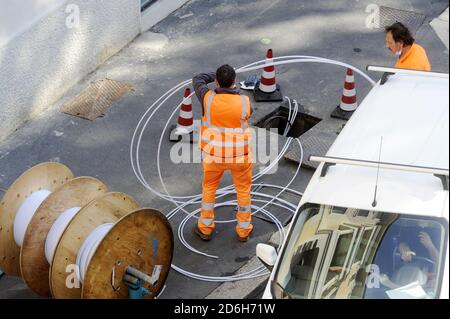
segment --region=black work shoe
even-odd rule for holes
[[[198,228],[196,225],[194,228],[195,235],[196,234],[204,241],[210,241],[212,238],[212,234],[210,235],[203,234]]]

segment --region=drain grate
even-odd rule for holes
[[[132,86],[128,84],[124,84],[110,79],[102,79],[93,82],[73,100],[61,108],[61,112],[93,121],[98,117],[103,116],[110,107],[123,96],[133,90]]]
[[[426,15],[412,11],[402,10],[384,6],[380,6],[380,27],[384,29],[387,26],[391,25],[396,22],[400,22],[404,24],[404,25],[408,27],[412,34],[415,34],[423,24],[426,18]]]

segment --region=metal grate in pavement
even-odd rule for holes
[[[426,18],[426,15],[416,12],[398,9],[384,6],[380,6],[380,27],[384,29],[387,26],[391,25],[396,22],[400,22],[409,28],[412,34],[415,34],[423,24]]]
[[[98,117],[103,116],[110,107],[124,95],[134,90],[130,84],[125,84],[109,79],[101,79],[92,83],[74,99],[67,104],[61,107],[61,112],[93,121]]]
[[[303,157],[302,166],[306,168],[316,169],[318,167],[319,163],[309,161],[309,155],[325,156],[331,146],[337,137],[338,136],[337,132],[339,129],[339,121],[332,122],[333,125],[328,124],[331,120],[321,122],[303,135],[299,137],[304,152]],[[283,157],[297,163],[300,161],[300,151],[299,147],[295,146]]]

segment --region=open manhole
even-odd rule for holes
[[[282,135],[285,131],[287,125],[291,125],[288,122],[289,110],[284,106],[280,106],[279,108],[265,117],[256,124],[257,127],[264,128],[268,130],[274,129],[278,129],[278,134]],[[321,119],[310,115],[303,112],[299,111],[291,127],[287,136],[290,137],[299,137],[319,123]]]
[[[98,117],[103,116],[109,108],[123,96],[129,92],[133,91],[133,87],[131,85],[122,83],[108,79],[102,79],[93,82],[74,99],[70,102],[61,108],[61,112],[93,121]]]

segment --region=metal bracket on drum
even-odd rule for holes
[[[154,268],[152,276],[150,276],[138,270],[131,266],[127,267],[127,268],[123,277],[123,281],[129,289],[129,295],[130,299],[142,299],[150,293],[148,289],[142,286],[146,283],[148,283],[153,286],[158,285],[159,277],[161,272],[162,266],[156,265]]]

